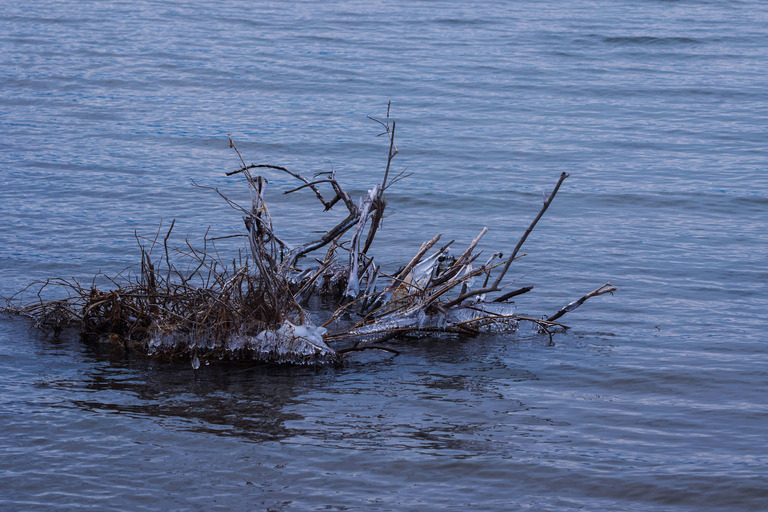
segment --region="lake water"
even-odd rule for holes
[[[768,510],[768,72],[768,4],[759,0],[660,0],[432,2],[43,1],[31,0],[0,5],[0,295],[9,296],[31,280],[61,275],[88,282],[97,270],[113,274],[138,260],[134,232],[152,237],[160,220],[176,219],[175,243],[199,240],[207,228],[220,235],[234,234],[243,221],[211,192],[191,186],[191,180],[243,197],[242,183],[223,174],[239,165],[226,140],[231,133],[246,161],[282,165],[307,175],[332,169],[356,197],[381,179],[388,147],[368,115],[382,117],[391,99],[400,150],[393,169],[414,174],[390,190],[390,215],[373,249],[381,263],[395,267],[437,232],[464,245],[487,225],[486,253],[513,247],[563,170],[571,174],[509,273],[510,279],[536,289],[518,300],[519,312],[539,316],[557,309],[609,280],[619,288],[617,295],[598,297],[562,319],[573,329],[550,340],[525,326],[516,334],[396,343],[402,355],[361,354],[342,367],[204,366],[200,371],[114,354],[82,343],[72,332],[53,338],[17,318],[0,319],[0,510],[518,510],[703,511]],[[269,174],[277,229],[296,242],[333,222],[308,195],[280,196],[286,177]]]

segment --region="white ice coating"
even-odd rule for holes
[[[416,332],[420,330],[433,333],[440,330],[451,331],[451,327],[457,324],[487,332],[503,332],[516,330],[518,323],[514,316],[515,312],[515,305],[507,303],[496,303],[476,302],[470,304],[451,308],[445,313],[428,314],[421,308],[403,314],[399,311],[386,316],[373,323],[354,329],[351,334],[356,335],[360,341],[373,342],[383,337],[389,332],[396,330]]]
[[[407,280],[420,287],[424,287],[432,276],[434,271],[438,266],[441,253],[437,252],[428,258],[415,265],[413,269],[408,276]]]
[[[324,342],[323,335],[328,331],[324,328],[315,326],[310,323],[302,325],[295,325],[290,322],[286,321],[277,330],[265,330],[254,336],[244,335],[235,335],[228,337],[224,344],[225,352],[233,353],[247,351],[251,353],[254,360],[267,362],[300,364],[332,361],[335,356],[335,351]],[[190,335],[176,333],[168,334],[157,333],[149,340],[149,354],[161,353],[176,348],[190,348]],[[214,341],[209,341],[205,348],[213,348]],[[197,345],[202,348],[199,339]]]
[[[474,267],[470,264],[468,264],[461,273],[461,277],[465,277],[469,275],[474,271]],[[475,277],[471,277],[465,281],[465,284],[468,289],[474,288]]]
[[[464,322],[474,328],[486,331],[499,332],[515,330],[517,326],[517,321],[514,317],[516,308],[514,304],[505,303],[481,302],[477,302],[468,305],[451,308],[444,317],[447,324],[456,324]]]

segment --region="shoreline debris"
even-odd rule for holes
[[[84,337],[109,340],[133,351],[157,358],[190,360],[196,370],[201,362],[218,359],[249,360],[274,363],[317,364],[336,362],[351,353],[363,350],[398,351],[381,344],[393,338],[444,335],[472,336],[485,331],[514,332],[521,320],[531,322],[551,337],[555,330],[568,328],[557,321],[590,298],[617,290],[609,282],[571,303],[552,316],[537,318],[518,315],[510,298],[532,291],[533,286],[510,290],[501,283],[526,240],[548,208],[568,175],[564,171],[539,211],[508,257],[499,251],[481,262],[476,248],[489,228],[484,228],[461,253],[452,253],[453,241],[439,247],[440,233],[427,241],[405,265],[394,273],[385,273],[369,252],[386,210],[385,191],[408,175],[401,173],[390,178],[391,164],[398,152],[395,143],[396,123],[390,119],[389,106],[385,120],[370,118],[382,126],[390,147],[382,180],[355,202],[332,173],[318,174],[311,180],[282,166],[246,163],[230,137],[230,146],[237,154],[242,166],[226,175],[243,177],[250,193],[250,206],[239,205],[216,188],[193,184],[213,191],[242,215],[248,250],[229,261],[222,259],[206,233],[201,250],[189,244],[176,250],[188,266],[171,261],[168,243],[175,220],[160,241],[160,227],[153,241],[136,238],[141,252],[141,264],[127,275],[109,279],[115,288],[106,292],[82,285],[76,280],[54,279],[33,283],[23,291],[36,288],[37,302],[22,303],[12,296],[0,311],[31,317],[38,327],[55,331],[76,324]],[[282,193],[312,192],[327,212],[338,205],[347,209],[347,216],[319,237],[291,247],[276,235],[265,196],[268,181],[256,171],[282,172],[297,180],[297,186]],[[313,324],[305,307],[313,296],[335,306],[321,326]],[[51,286],[64,291],[66,298],[46,300],[41,292]],[[322,248],[326,255],[301,268],[299,261]]]

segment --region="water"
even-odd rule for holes
[[[237,231],[241,220],[209,191],[192,187],[189,179],[245,199],[241,186],[223,173],[239,166],[225,136],[231,133],[248,162],[280,164],[308,175],[332,169],[357,197],[380,180],[387,147],[367,115],[382,116],[391,99],[400,149],[394,168],[414,173],[389,193],[390,216],[373,250],[382,263],[395,265],[439,231],[465,245],[486,225],[485,251],[511,250],[562,170],[572,174],[523,249],[528,255],[509,271],[517,284],[537,287],[517,301],[519,313],[548,314],[609,280],[620,288],[616,297],[597,297],[563,319],[574,329],[550,343],[524,326],[516,336],[489,334],[470,340],[400,342],[401,355],[363,353],[342,368],[244,367],[165,365],[83,344],[71,333],[49,338],[14,318],[0,321],[0,509],[194,510],[765,510],[768,502],[768,350],[764,328],[767,320],[768,80],[765,73],[768,6],[756,0],[709,1],[397,2],[113,2],[4,2],[0,14],[0,294],[8,296],[33,279],[71,275],[87,282],[96,271],[117,272],[137,260],[134,233],[152,237],[160,220],[177,219],[175,243],[199,239],[206,228],[224,235]],[[277,228],[292,241],[331,223],[308,197],[271,195]],[[274,192],[289,183],[283,176],[269,175]]]

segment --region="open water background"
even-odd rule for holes
[[[484,226],[491,228],[482,245],[487,252],[513,247],[562,170],[571,174],[509,275],[536,290],[518,301],[520,313],[547,314],[609,280],[620,288],[615,297],[598,297],[563,319],[574,329],[549,341],[524,327],[515,335],[401,343],[401,356],[361,355],[342,368],[238,367],[207,366],[200,370],[114,356],[82,343],[74,335],[44,336],[19,319],[0,320],[0,510],[529,510],[696,511],[768,509],[768,229],[768,4],[759,0],[659,0],[431,2],[49,1],[1,2],[0,8],[0,295],[10,295],[33,279],[64,275],[87,281],[98,269],[112,274],[137,261],[134,232],[151,237],[161,219],[177,219],[174,241],[199,240],[207,227],[224,236],[238,231],[241,220],[210,192],[192,187],[190,178],[241,198],[242,186],[223,174],[239,165],[225,138],[231,132],[247,161],[283,165],[306,174],[332,169],[358,195],[381,179],[387,145],[367,115],[382,116],[391,99],[400,150],[394,170],[414,173],[388,195],[392,214],[374,248],[379,260],[394,267],[438,231],[465,244]],[[280,231],[294,241],[332,222],[308,196],[279,196],[286,178],[274,174],[272,204]]]

